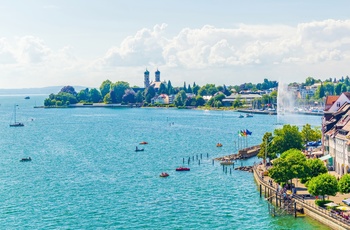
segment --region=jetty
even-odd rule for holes
[[[257,145],[249,147],[239,150],[237,154],[231,154],[226,156],[215,158],[215,160],[222,161],[234,161],[240,159],[245,159],[250,158],[255,156],[259,153],[260,149],[260,145]]]

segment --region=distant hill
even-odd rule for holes
[[[0,95],[14,95],[19,94],[23,95],[38,94],[46,94],[48,95],[52,93],[56,94],[65,86],[48,86],[50,87],[35,88],[31,88],[13,89],[0,89]],[[77,93],[82,89],[88,88],[90,87],[78,86],[73,86],[75,90]]]

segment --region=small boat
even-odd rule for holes
[[[22,162],[26,162],[31,161],[31,157],[27,157],[29,158],[23,158],[19,161]]]
[[[190,171],[190,168],[184,167],[180,167],[176,168],[176,171]]]
[[[169,174],[165,172],[165,174],[163,171],[160,175],[160,177],[168,177],[169,175]]]
[[[8,126],[13,127],[23,127],[24,125],[25,124],[21,122],[17,122],[16,117],[16,109],[18,105],[14,105],[14,116],[13,114],[14,118],[14,123],[12,123]]]
[[[144,151],[144,149],[142,149],[144,148],[140,149],[136,147],[135,152]]]
[[[31,97],[27,96],[23,99],[31,99],[29,98]]]
[[[221,147],[224,146],[220,143],[218,143],[217,142],[216,147]]]
[[[231,161],[230,161],[221,161],[220,164],[223,165],[231,165],[235,163]]]
[[[149,144],[148,143],[148,142],[143,141],[143,142],[138,143],[141,145]]]
[[[250,113],[246,114],[246,117],[253,117],[253,114],[248,114]]]
[[[238,118],[243,118],[244,117],[241,113]]]

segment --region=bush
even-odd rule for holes
[[[330,200],[315,200],[315,204],[321,207],[325,207],[325,204],[333,202]]]

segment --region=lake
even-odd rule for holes
[[[232,170],[225,173],[218,162],[212,163],[213,158],[237,152],[239,142],[242,146],[243,141],[237,134],[239,130],[247,129],[252,132],[245,143],[249,145],[260,144],[264,132],[270,132],[284,124],[289,123],[301,126],[307,123],[320,126],[322,117],[301,115],[286,116],[256,115],[250,118],[238,118],[239,113],[231,111],[213,111],[145,108],[83,108],[61,109],[33,109],[42,104],[47,95],[31,95],[29,100],[24,99],[25,95],[2,96],[0,98],[0,150],[2,159],[0,163],[0,203],[1,207],[0,226],[7,229],[329,229],[310,218],[295,218],[291,216],[273,217],[269,215],[267,201],[259,197],[259,192],[251,173]],[[25,127],[9,127],[16,103],[17,120],[24,123]],[[253,158],[238,162],[239,165],[251,165],[260,159]],[[190,167],[190,172],[176,172],[175,168],[182,165]],[[32,162],[19,162],[20,158],[32,157]],[[171,175],[166,178],[159,177],[160,172],[167,172]],[[136,146],[144,148],[144,152],[134,152]],[[218,142],[224,145],[220,148],[215,147]],[[148,145],[138,145],[143,141],[147,141]],[[191,164],[187,165],[187,158],[191,158]]]

